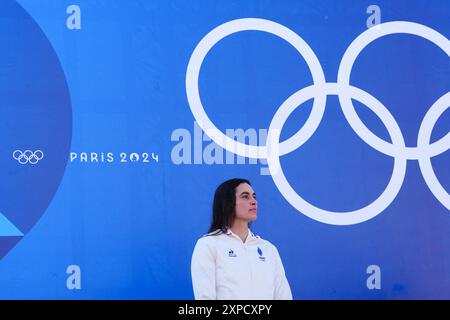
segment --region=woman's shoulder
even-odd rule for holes
[[[225,230],[219,229],[217,229],[213,231],[206,234],[201,237],[203,238],[208,237],[217,236],[221,235],[225,233]]]
[[[277,247],[271,242],[268,240],[264,239],[260,236],[256,234],[254,234],[254,236],[260,244],[265,246],[266,247],[271,249],[272,250],[277,251]]]
[[[208,233],[200,237],[197,241],[197,243],[204,244],[208,244],[215,243],[216,239],[222,235],[224,234],[223,230],[219,229],[216,230]]]
[[[249,230],[251,237],[257,241],[261,243],[263,243],[267,245],[273,246],[271,242],[263,238],[262,237],[262,236],[257,233],[255,233],[251,230]]]
[[[276,246],[274,244],[267,240],[260,237],[258,237],[258,240],[265,245],[272,248],[276,248]]]

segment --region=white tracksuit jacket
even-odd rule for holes
[[[192,256],[191,271],[195,299],[232,300],[292,300],[292,295],[278,251],[274,245],[254,234],[250,231],[244,243],[241,239],[229,229],[224,233],[218,230],[202,237],[197,242]]]

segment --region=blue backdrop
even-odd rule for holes
[[[0,299],[193,299],[189,263],[196,240],[209,229],[213,192],[220,182],[235,177],[249,178],[259,198],[259,215],[251,230],[278,246],[295,299],[450,299],[450,99],[448,95],[450,84],[450,3],[444,0],[390,1],[180,1],[65,1],[22,0],[2,1],[0,13],[0,133]],[[202,132],[212,125],[235,140],[252,145],[279,147],[279,158],[245,148],[239,157],[226,148],[222,138]],[[287,151],[276,140],[277,131],[281,131],[280,141],[291,141],[296,146]],[[210,123],[199,116],[196,70],[198,74],[198,97]],[[213,29],[211,48],[206,50],[207,35]],[[357,114],[366,127],[348,119]],[[272,119],[280,108],[278,124]],[[358,53],[356,39],[364,43]]]

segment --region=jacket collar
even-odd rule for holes
[[[248,243],[258,238],[258,236],[257,236],[252,232],[250,228],[248,230],[248,234],[244,243]],[[231,229],[230,228],[226,228],[224,231],[225,234],[229,236],[235,237],[236,238],[240,240],[238,241],[242,241],[242,240],[237,234],[233,233]]]

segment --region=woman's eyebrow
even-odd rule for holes
[[[240,194],[241,196],[244,195],[249,195],[249,192],[245,191]],[[253,193],[253,196],[256,196],[256,193]]]

